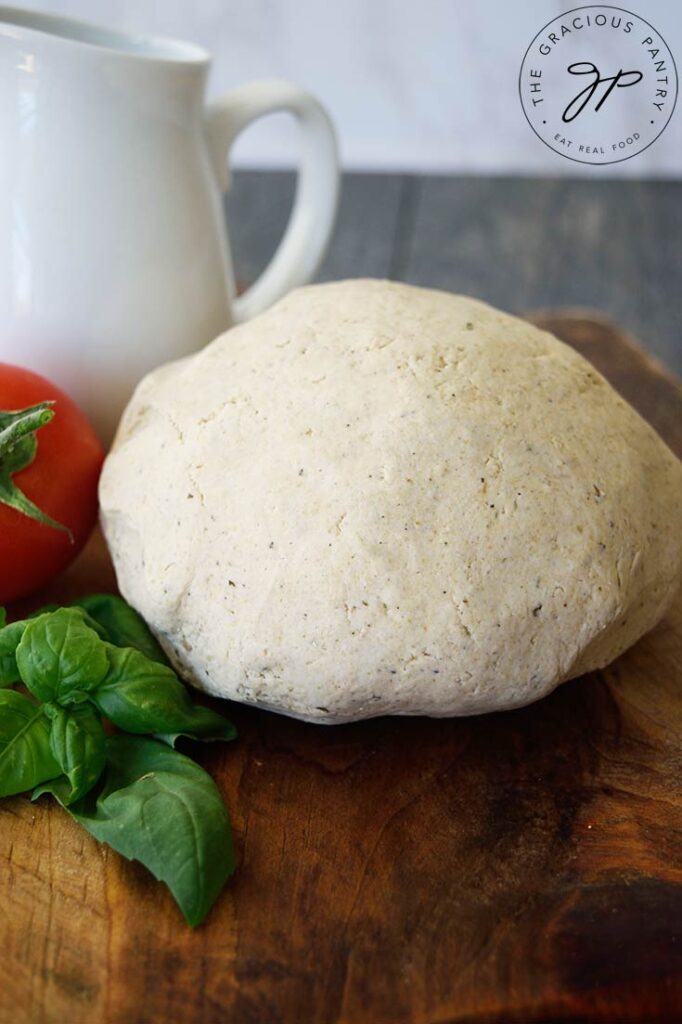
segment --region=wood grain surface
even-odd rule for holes
[[[197,1024],[496,1024],[606,1021],[671,1024],[682,1019],[682,600],[662,624],[610,668],[565,685],[540,703],[514,712],[461,720],[385,719],[341,727],[313,726],[231,704],[241,738],[231,746],[193,749],[220,786],[233,816],[239,861],[237,874],[203,926],[190,932],[166,891],[140,868],[98,845],[45,798],[33,805],[24,797],[0,802],[0,1018],[1,1024],[145,1024],[164,1020]],[[608,325],[583,316],[545,316],[542,321],[588,356],[682,454],[682,395],[676,384]],[[86,554],[55,590],[61,598],[114,583],[101,539],[95,537]]]

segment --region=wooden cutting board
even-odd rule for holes
[[[197,749],[197,758],[215,776],[233,815],[239,861],[238,873],[202,928],[188,930],[167,892],[140,867],[99,846],[56,807],[19,798],[0,802],[0,1020],[4,1024],[126,1024],[165,1021],[249,1024],[437,1024],[588,1021],[682,1022],[682,600],[661,625],[609,669],[567,684],[537,705],[513,712],[463,720],[386,719],[337,728],[314,726],[231,705],[240,736],[237,744]],[[682,391],[610,325],[577,315],[537,318],[593,361],[678,452],[682,454]],[[54,592],[59,598],[114,585],[102,540],[98,538]]]

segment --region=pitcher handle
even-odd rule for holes
[[[318,269],[326,250],[334,224],[339,195],[339,168],[335,131],[327,113],[313,96],[291,83],[281,80],[259,81],[237,88],[210,104],[207,109],[207,125],[208,139],[220,186],[226,191],[230,181],[228,162],[229,152],[235,139],[246,126],[259,117],[278,111],[290,111],[300,122],[302,151],[292,212],[285,232],[270,262],[257,280],[240,296],[235,295],[234,279],[231,283],[233,322],[242,322],[262,311],[291,289],[310,281]]]

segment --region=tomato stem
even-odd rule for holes
[[[41,524],[60,531],[66,532],[73,544],[73,535],[69,529],[46,514],[27,497],[16,485],[12,479],[13,474],[32,464],[36,456],[38,444],[36,432],[51,421],[55,414],[51,407],[55,402],[46,401],[21,410],[11,411],[0,411],[0,502]]]

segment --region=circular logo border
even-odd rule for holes
[[[676,63],[672,51],[664,37],[652,24],[635,12],[614,5],[598,4],[589,4],[573,8],[551,19],[536,33],[527,48],[522,59],[518,77],[518,88],[520,104],[526,121],[537,138],[551,151],[562,158],[585,165],[597,167],[617,164],[634,158],[644,152],[658,140],[669,124],[676,107],[679,91],[679,78]],[[675,95],[670,112],[667,119],[658,133],[649,143],[636,153],[613,160],[603,161],[591,161],[572,157],[553,148],[537,131],[527,114],[523,99],[522,84],[522,77],[525,64],[529,53],[539,36],[555,22],[579,11],[591,10],[600,9],[620,12],[635,18],[650,28],[664,43],[670,55],[675,75]]]

